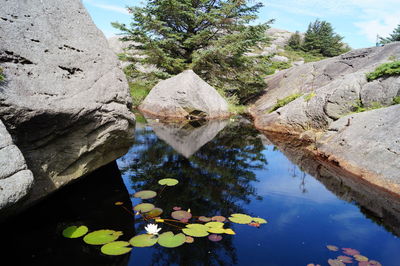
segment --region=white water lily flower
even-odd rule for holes
[[[145,230],[146,230],[148,234],[157,235],[158,233],[161,229],[160,227],[159,229],[157,224],[147,224],[149,225],[145,226]]]

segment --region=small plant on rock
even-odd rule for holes
[[[379,66],[372,72],[366,74],[366,77],[368,81],[372,81],[382,77],[394,76],[395,75],[400,75],[400,61],[395,61],[393,62],[385,63]]]
[[[271,113],[276,110],[284,106],[298,98],[302,96],[304,94],[298,93],[294,93],[282,99],[278,99],[277,102],[268,112]]]

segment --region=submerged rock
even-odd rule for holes
[[[228,107],[227,103],[215,89],[203,80],[191,70],[187,70],[174,77],[161,81],[153,88],[140,106],[139,110],[149,115],[166,118],[179,119],[202,118],[207,119],[224,118],[229,116]]]
[[[129,110],[131,103],[126,80],[114,53],[110,50],[106,39],[100,30],[96,28],[80,0],[64,1],[60,0],[50,1],[31,0],[33,1],[7,1],[2,4],[0,12],[0,63],[5,75],[5,82],[0,83],[0,116],[27,161],[28,168],[32,170],[35,180],[32,190],[24,205],[28,205],[46,196],[60,187],[79,177],[84,175],[122,155],[132,141],[134,116]]]

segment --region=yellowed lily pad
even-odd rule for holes
[[[154,191],[148,190],[144,190],[142,191],[136,192],[133,196],[137,198],[145,199],[149,199],[153,198],[158,194]]]
[[[232,222],[242,224],[248,224],[252,222],[253,218],[250,216],[245,214],[235,213],[237,214],[232,214],[231,217],[227,218]]]
[[[154,235],[146,234],[141,234],[133,237],[129,240],[129,242],[132,246],[137,247],[149,247],[154,245],[158,241],[158,237]]]
[[[166,179],[162,179],[157,182],[161,185],[171,186],[174,186],[180,182],[176,179],[170,178],[164,178]]]
[[[206,226],[201,224],[189,224],[185,226],[187,227],[181,230],[187,235],[195,237],[203,237],[209,235],[208,231],[209,227]]]
[[[186,237],[185,235],[181,233],[174,235],[173,232],[169,231],[160,235],[158,239],[158,244],[164,247],[170,248],[174,248],[180,246],[185,243],[186,239]]]
[[[133,209],[133,210],[138,212],[145,213],[149,212],[155,208],[155,206],[153,204],[149,203],[143,203],[136,205]]]
[[[116,231],[107,229],[102,229],[104,230],[98,230],[90,233],[86,235],[83,239],[85,243],[92,245],[103,245],[114,241],[118,239],[118,237],[124,234],[120,231]]]

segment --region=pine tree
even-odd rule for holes
[[[386,44],[391,42],[400,41],[400,23],[393,31],[392,33],[389,37],[385,38],[380,37],[380,43],[382,44]]]
[[[296,50],[300,49],[302,45],[302,38],[299,32],[300,31],[297,31],[291,35],[288,41],[287,45],[293,49]]]
[[[304,43],[302,47],[304,51],[317,53],[327,57],[331,57],[336,56],[345,52],[350,49],[342,42],[343,37],[335,33],[330,23],[325,21],[320,21],[317,19],[316,21],[309,24],[308,29],[304,37]]]
[[[179,73],[186,69],[192,69],[205,80],[227,95],[236,97],[242,102],[265,88],[263,76],[267,71],[268,65],[263,58],[246,56],[255,46],[268,41],[265,32],[272,21],[258,25],[248,25],[257,18],[257,12],[262,6],[261,2],[251,5],[245,0],[148,0],[144,7],[128,7],[129,12],[133,15],[133,21],[129,26],[118,23],[112,24],[123,33],[122,41],[131,41],[131,48],[139,52],[142,56],[127,57],[133,63],[149,64],[156,66],[159,71],[154,71],[145,75],[160,78],[165,78]],[[138,76],[143,74],[131,64],[131,73]]]

